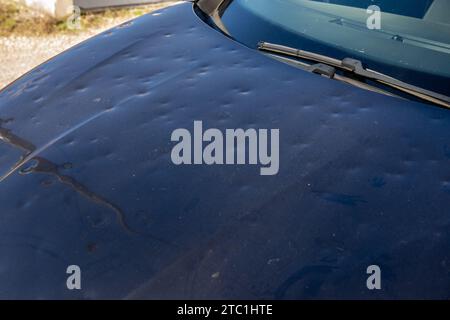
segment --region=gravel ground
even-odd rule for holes
[[[7,37],[0,37],[0,90],[11,82],[38,65],[59,53],[101,32],[124,22],[129,19],[113,19],[100,28],[74,34],[47,35],[43,36],[20,36],[14,35]],[[156,4],[155,9],[172,4],[166,3],[164,4]]]
[[[57,54],[90,37],[92,34],[82,34],[76,35],[45,36],[39,37],[23,37],[19,36],[5,37],[0,37],[0,89],[31,69]]]

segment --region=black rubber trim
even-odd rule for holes
[[[230,35],[226,28],[223,24],[221,20],[221,16],[225,10],[232,1],[233,0],[196,0],[196,4],[201,11],[210,16],[215,24],[219,28],[228,35]]]

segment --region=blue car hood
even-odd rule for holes
[[[278,298],[450,298],[450,112],[440,108],[377,94],[301,71],[274,60],[229,39],[200,20],[188,2],[153,13],[106,32],[75,47],[31,71],[0,93],[0,298],[211,298]],[[178,128],[192,128],[194,119],[211,128],[278,128],[280,132],[280,169],[277,175],[261,176],[257,166],[175,166],[171,160],[171,133]],[[367,267],[376,264],[382,269],[382,291],[366,289]],[[66,289],[67,266],[79,265],[82,272],[82,290]]]

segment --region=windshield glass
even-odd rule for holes
[[[448,95],[450,95],[450,0],[380,0],[376,1],[368,0],[235,0],[230,2],[221,15],[221,20],[228,33],[235,39],[255,49],[259,41],[266,41],[315,52],[340,59],[347,57],[359,59],[369,68],[384,73],[415,85]],[[379,11],[373,5],[379,6]]]

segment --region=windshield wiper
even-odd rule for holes
[[[258,45],[258,49],[263,51],[285,55],[311,61],[333,67],[376,82],[398,90],[420,99],[433,103],[446,108],[450,109],[450,97],[412,85],[378,72],[369,69],[365,69],[360,61],[352,58],[345,58],[341,60],[312,52],[302,50],[281,45],[265,42],[260,42]],[[324,69],[319,67],[319,70],[310,70],[310,71],[322,74]],[[334,73],[328,71],[326,75],[333,79]]]

